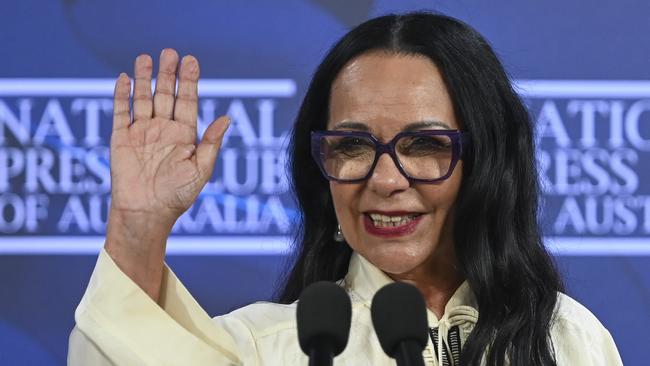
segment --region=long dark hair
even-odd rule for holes
[[[562,291],[562,284],[552,260],[543,245],[538,225],[538,186],[534,153],[533,129],[529,114],[514,90],[499,60],[483,37],[461,21],[442,15],[419,12],[400,15],[387,15],[367,21],[346,34],[329,52],[316,71],[300,109],[292,134],[290,153],[292,186],[301,214],[295,245],[295,255],[278,300],[283,303],[294,302],[306,286],[320,280],[337,281],[346,274],[351,254],[350,246],[332,240],[337,223],[328,184],[310,157],[310,131],[326,129],[331,85],[342,68],[352,59],[364,53],[375,51],[428,57],[441,71],[460,123],[470,133],[471,141],[463,157],[463,177],[455,211],[456,228],[454,233],[455,247],[461,270],[478,300],[479,320],[463,348],[462,365],[479,365],[483,356],[490,366],[503,365],[507,359],[513,365],[555,365],[553,346],[550,341],[550,331],[558,291]]]

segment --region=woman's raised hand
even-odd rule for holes
[[[175,50],[165,49],[161,54],[154,95],[151,92],[153,61],[149,55],[136,57],[132,115],[130,109],[130,79],[122,73],[115,84],[113,126],[110,147],[110,163],[112,183],[112,196],[105,248],[120,268],[156,301],[159,297],[166,241],[174,223],[182,213],[191,206],[212,174],[216,157],[229,122],[228,117],[222,117],[211,123],[205,132],[201,142],[197,145],[197,87],[199,76],[199,65],[197,59],[189,55],[183,58],[178,69],[179,57]],[[178,91],[175,85],[178,74]]]

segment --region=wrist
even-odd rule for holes
[[[120,269],[150,296],[154,301],[158,301],[164,266],[166,242],[173,225],[173,220],[169,220],[160,214],[156,215],[151,213],[117,210],[112,206],[109,215],[105,245],[105,249]]]

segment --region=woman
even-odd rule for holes
[[[166,239],[176,219],[191,205],[210,176],[228,121],[224,117],[210,124],[200,144],[195,146],[197,61],[189,55],[181,61],[177,96],[173,94],[178,56],[173,50],[162,51],[155,95],[150,94],[152,62],[148,55],[136,58],[133,117],[129,115],[129,78],[122,74],[116,83],[114,129],[111,142],[112,201],[106,243],[84,298],[76,312],[77,326],[71,335],[69,364],[219,364],[306,364],[306,359],[298,347],[295,329],[295,301],[306,286],[318,280],[339,281],[353,299],[353,315],[350,341],[336,363],[380,365],[393,363],[380,349],[370,322],[369,305],[375,291],[391,281],[405,281],[417,286],[427,302],[431,339],[423,355],[429,365],[613,365],[622,364],[611,336],[590,312],[565,295],[553,264],[543,245],[537,224],[537,187],[531,121],[488,43],[472,29],[453,18],[425,13],[378,17],[351,30],[328,54],[316,72],[300,110],[292,135],[291,154],[293,185],[302,214],[296,257],[278,304],[257,303],[211,320],[163,263]]]

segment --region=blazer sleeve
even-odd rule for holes
[[[559,311],[551,330],[558,366],[624,366],[613,338],[610,333],[590,311],[576,301],[565,295],[561,294],[558,303]]]
[[[119,269],[108,254],[102,249],[85,294],[75,312],[76,325],[69,338],[68,365],[202,365],[240,365],[241,361],[237,354],[236,340],[224,329],[211,319],[167,266],[164,271],[160,305],[155,302]]]

